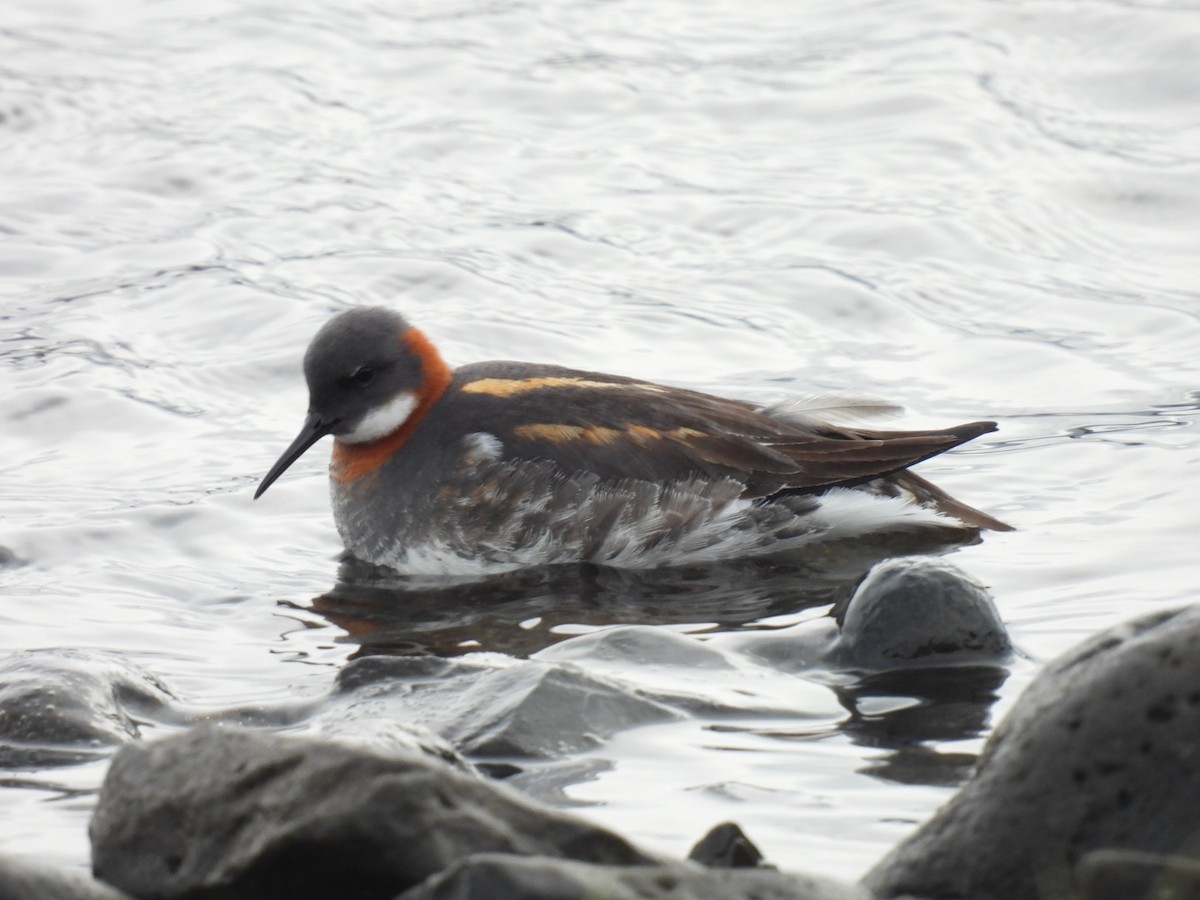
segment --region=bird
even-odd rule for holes
[[[536,566],[578,563],[634,569],[660,568],[783,553],[833,538],[856,537],[873,531],[931,527],[1008,532],[1011,526],[958,500],[910,471],[908,467],[997,429],[993,421],[979,421],[938,430],[882,431],[861,427],[861,416],[898,409],[888,404],[835,395],[763,405],[633,378],[546,364],[494,360],[450,368],[426,335],[391,308],[357,305],[330,319],[313,338],[302,360],[310,401],[302,430],[262,478],[255,500],[316,441],[331,434],[330,488],[335,525],[350,556],[411,575],[478,576]]]

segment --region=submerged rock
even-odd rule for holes
[[[871,900],[871,895],[861,888],[818,877],[780,873],[772,869],[710,868],[680,862],[628,867],[589,864],[560,859],[534,858],[489,853],[468,857],[402,895],[398,900],[586,900],[591,897],[606,900],[735,900],[741,898],[760,900]]]
[[[643,625],[612,627],[573,637],[544,650],[538,655],[539,659],[560,662],[576,662],[591,665],[606,665],[619,671],[628,671],[631,666],[640,670],[648,667],[685,669],[690,672],[707,671],[719,674],[731,672],[734,666],[722,652],[690,636],[661,628]]]
[[[21,652],[0,661],[0,766],[22,767],[75,764],[109,752],[112,747],[138,736],[137,720],[161,710],[174,699],[168,689],[156,677],[117,654],[77,649],[51,649]]]
[[[657,702],[692,717],[713,718],[756,716],[771,718],[838,714],[828,688],[786,677],[766,679],[760,666],[748,666],[742,653],[725,651],[716,642],[649,626],[622,626],[577,636],[538,653],[537,661],[576,664],[588,672],[624,685],[638,697]],[[629,685],[636,678],[636,687]]]
[[[1073,896],[1075,864],[1095,850],[1120,849],[1193,856],[1200,819],[1200,607],[1153,615],[1094,637],[1051,663],[1020,699],[986,744],[976,775],[929,822],[885,857],[864,880],[881,897],[905,895],[1023,900]]]
[[[157,742],[127,745],[114,757],[90,827],[95,876],[140,898],[204,897],[208,900],[258,900],[262,898],[386,900],[468,855],[488,851],[569,858],[599,864],[638,865],[656,862],[615,834],[564,813],[539,807],[508,789],[419,754],[404,758],[319,740],[205,726]]]
[[[593,675],[574,665],[533,661],[483,660],[444,660],[428,657],[367,657],[348,664],[339,675],[337,692],[328,709],[317,717],[323,724],[338,718],[390,717],[427,727],[468,755],[551,758],[595,748],[611,735],[634,726],[683,717],[681,712],[638,693],[615,680]]]

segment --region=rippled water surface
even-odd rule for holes
[[[1025,656],[999,688],[999,704],[972,706],[966,726],[893,740],[905,706],[894,697],[860,697],[856,716],[816,682],[762,672],[754,690],[787,692],[812,720],[674,723],[625,732],[604,745],[550,793],[655,849],[680,854],[712,823],[735,818],[778,865],[855,877],[948,796],[988,729],[1045,660],[1103,626],[1191,600],[1200,569],[1194,539],[1200,528],[1200,6],[1186,2],[620,2],[38,2],[15,0],[0,21],[0,509],[2,650],[65,646],[119,651],[154,672],[197,709],[319,695],[358,645],[345,619],[312,602],[339,579],[321,452],[312,452],[255,505],[252,487],[299,427],[306,400],[298,366],[306,340],[334,312],[356,303],[388,303],[416,320],[452,362],[513,357],[625,373],[748,398],[839,388],[897,399],[923,424],[997,418],[1001,431],[922,466],[921,473],[1020,528],[953,554],[953,562],[988,585]],[[699,633],[721,621],[714,646],[748,623],[788,624],[825,611],[788,600],[813,588],[805,584],[764,588],[770,602],[721,618],[752,586],[680,610],[671,592],[639,589],[620,615],[596,614],[596,602],[630,593],[549,592],[513,614],[535,638],[490,642],[495,608],[441,609],[444,646],[524,654],[615,620]],[[4,774],[0,846],[75,863],[87,860],[85,825],[105,764]],[[695,687],[727,693],[744,687],[737,672]],[[654,661],[620,675],[653,685]]]

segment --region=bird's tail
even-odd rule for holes
[[[919,503],[930,506],[943,514],[957,519],[969,526],[996,531],[1014,531],[1014,527],[988,514],[959,501],[937,486],[906,469],[891,476],[891,480],[899,486],[911,492]]]

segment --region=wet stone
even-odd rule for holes
[[[956,567],[935,558],[891,559],[873,567],[845,606],[835,612],[840,624],[840,634],[832,651],[832,661],[842,668],[887,669],[903,665],[957,662],[1005,661],[1013,650],[1006,630],[988,591]]]
[[[702,865],[714,868],[754,868],[764,865],[764,857],[736,823],[726,822],[713,827],[689,852],[688,859]]]
[[[173,701],[169,690],[154,676],[117,654],[75,649],[52,649],[22,652],[0,661],[0,766],[28,767],[78,763],[110,752],[112,747],[139,736],[137,719],[152,716]]]
[[[575,637],[547,648],[538,654],[538,659],[562,662],[580,662],[621,667],[685,667],[690,670],[728,671],[733,668],[728,659],[718,650],[688,636],[650,626],[626,626],[606,629]]]
[[[818,877],[786,874],[769,869],[708,868],[683,862],[631,867],[586,864],[558,859],[532,858],[490,853],[468,857],[402,895],[396,900],[582,900],[593,897],[608,900],[730,900],[737,897],[758,900],[872,900],[870,894],[861,888]]]
[[[958,568],[937,558],[890,559],[873,566],[851,595],[836,605],[830,617],[810,621],[774,634],[748,634],[736,642],[745,654],[779,670],[799,672],[814,669],[852,670],[865,673],[893,671],[908,668],[971,665],[1003,665],[1011,658],[1012,644],[989,592]]]
[[[359,715],[347,715],[320,713],[310,722],[317,727],[315,737],[367,750],[380,755],[395,755],[403,758],[415,754],[422,754],[441,761],[464,771],[472,771],[472,766],[441,736],[424,727],[389,717],[379,717],[366,714],[366,710],[358,709]]]
[[[635,695],[647,701],[654,701],[687,716],[704,719],[812,717],[841,715],[826,687],[785,677],[766,677],[760,665],[752,664],[754,642],[765,637],[760,633],[722,634],[711,640],[646,626],[625,626],[572,638],[537,654],[538,661],[577,660],[588,672],[607,676],[620,683],[636,677]]]
[[[387,716],[418,724],[442,736],[461,752],[474,756],[512,756],[532,758],[554,758],[595,748],[614,733],[639,725],[679,718],[682,714],[666,704],[641,696],[619,682],[589,674],[577,666],[536,661],[493,661],[443,660],[424,657],[370,657],[350,663],[339,676],[337,693],[319,719]]]
[[[289,900],[326,900],[330,897],[387,900],[472,853],[496,852],[560,857],[611,865],[640,865],[656,862],[618,836],[567,814],[537,806],[511,790],[419,754],[401,758],[325,741],[206,725],[150,744],[128,744],[116,754],[102,789],[90,829],[95,876],[137,897],[241,900],[288,896]]]
[[[955,897],[986,896],[1020,900],[1074,896],[1074,862],[1097,850],[1133,850],[1170,855],[1193,845],[1200,826],[1200,655],[1200,607],[1149,616],[1094,637],[1052,662],[1028,689],[986,744],[975,776],[919,830],[885,857],[863,882],[884,898],[904,894]]]
[[[594,805],[595,801],[581,800],[573,795],[572,789],[578,785],[594,781],[615,767],[612,761],[591,756],[584,756],[551,761],[538,761],[527,764],[514,772],[511,768],[494,768],[483,762],[476,767],[491,777],[501,779],[523,795],[556,808],[585,807]]]
[[[530,663],[499,671],[484,688],[480,703],[448,730],[447,738],[468,753],[477,755],[557,757],[598,747],[613,734],[639,725],[679,718],[680,714],[663,704],[638,696],[623,685],[610,683],[572,667]]]

